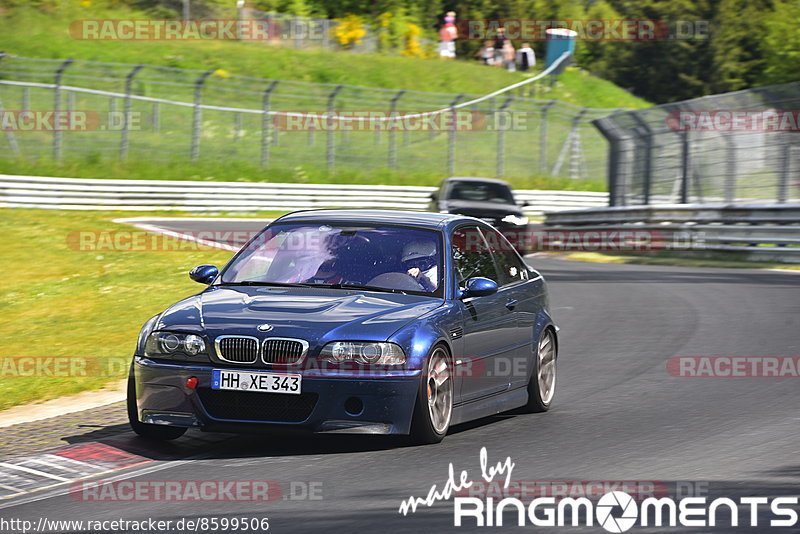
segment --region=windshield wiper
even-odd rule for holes
[[[317,284],[293,283],[273,282],[265,281],[247,280],[242,281],[234,282],[223,282],[219,285],[228,286],[235,286],[239,285],[244,286],[264,286],[287,287],[315,287]]]
[[[250,280],[235,282],[223,282],[219,285],[227,286],[264,286],[287,287],[317,288],[332,289],[359,289],[377,292],[393,293],[407,295],[407,291],[391,288],[353,284],[331,283],[292,283],[274,282]]]
[[[361,289],[369,291],[391,293],[407,295],[409,293],[403,290],[391,288],[353,284],[332,283],[330,284],[314,284],[315,287],[320,287],[336,289]]]

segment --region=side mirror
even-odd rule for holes
[[[467,280],[465,289],[462,291],[461,298],[468,298],[492,295],[498,291],[498,286],[496,282],[487,278],[481,277],[474,277]]]
[[[189,273],[189,277],[196,282],[208,285],[212,283],[217,276],[219,272],[218,268],[213,265],[201,265],[192,269]]]
[[[519,204],[519,206],[523,208],[526,207],[530,206],[530,203],[527,201],[521,201]]]
[[[434,202],[435,202],[438,200],[438,196],[436,192],[432,192],[430,195],[430,200]]]

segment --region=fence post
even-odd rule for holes
[[[505,132],[507,126],[507,122],[503,115],[499,115],[503,124],[499,124],[496,119],[494,124],[498,127],[497,136],[497,143],[496,178],[502,178],[504,174],[504,150],[505,146],[504,142]],[[498,109],[496,113],[503,113],[510,105],[514,98],[513,96],[509,95]]]
[[[152,128],[153,132],[160,132],[160,108],[158,102],[154,102],[152,110]]]
[[[735,201],[736,195],[737,161],[737,146],[732,133],[726,133],[721,136],[726,144],[725,159],[725,202],[732,205]]]
[[[198,160],[200,153],[200,139],[202,124],[202,113],[201,109],[202,95],[202,87],[207,78],[215,71],[209,70],[202,74],[195,82],[194,95],[193,121],[192,130],[191,157],[192,162]]]
[[[72,64],[74,60],[68,59],[61,64],[55,72],[54,103],[54,111],[56,115],[60,112],[61,106],[61,84],[63,72]],[[62,150],[62,133],[59,128],[55,128],[53,132],[54,133],[53,142],[53,156],[56,161],[61,160]]]
[[[233,117],[234,127],[232,139],[232,143],[238,143],[240,137],[240,133],[242,129],[242,117],[240,112],[235,112]]]
[[[643,131],[644,135],[640,135],[640,138],[644,138],[645,144],[644,150],[643,187],[643,205],[649,205],[650,201],[652,174],[652,130],[647,122],[634,111],[631,115]]]
[[[390,123],[388,157],[388,162],[389,168],[393,170],[396,169],[397,158],[396,151],[396,136],[397,126],[396,121],[393,117],[396,112],[397,103],[406,91],[407,90],[401,90],[390,100],[390,110],[389,115],[391,119]]]
[[[540,115],[540,152],[539,156],[540,162],[540,172],[545,173],[547,169],[546,145],[547,143],[547,117],[549,109],[558,101],[555,100],[551,100],[543,105]]]
[[[582,172],[585,168],[582,161],[584,161],[580,135],[580,122],[589,109],[583,108],[575,118],[573,125],[573,137],[570,154],[570,168],[569,170],[570,178],[578,180],[583,176]]]
[[[461,93],[456,96],[450,105],[451,121],[450,128],[448,134],[448,144],[447,165],[448,175],[451,176],[455,173],[455,152],[456,144],[457,118],[456,114],[457,112],[455,107],[465,94]]]
[[[30,94],[29,87],[23,87],[22,90],[22,109],[26,111],[30,109]]]
[[[785,144],[783,148],[782,163],[782,167],[778,187],[778,192],[777,199],[778,203],[786,203],[789,197],[789,184],[792,172],[792,157],[793,153],[798,147],[789,144]]]
[[[125,92],[122,125],[120,148],[120,159],[124,161],[127,157],[129,145],[129,118],[131,113],[132,103],[132,89],[133,79],[138,72],[146,65],[143,64],[139,64],[132,69],[126,76],[125,83]]]
[[[14,133],[12,129],[6,129],[5,132],[8,143],[11,150],[15,155],[19,155],[19,149]],[[4,110],[1,97],[0,100],[0,116],[3,114]]]
[[[680,203],[684,204],[688,204],[689,182],[690,156],[690,144],[688,131],[683,131],[681,134],[681,180]]]
[[[551,174],[555,176],[559,174],[565,159],[569,157],[570,161],[569,164],[570,168],[569,170],[571,179],[577,179],[573,163],[576,152],[580,151],[579,128],[579,124],[582,117],[588,111],[585,107],[580,112],[573,117],[571,127],[566,139],[563,145]],[[577,169],[578,176],[581,169]]]
[[[336,129],[332,128],[328,128],[326,134],[326,164],[329,171],[334,170],[335,160],[335,135]],[[327,105],[327,113],[329,117],[333,115],[335,103],[335,98],[344,85],[340,84],[329,94]]]
[[[5,131],[7,139],[9,146],[16,156],[19,154],[19,149],[13,131],[9,129]],[[28,87],[23,87],[22,98],[23,102],[22,109],[23,111],[27,111],[25,91]],[[0,52],[0,62],[8,56],[3,52]],[[2,116],[3,112],[2,98],[0,98],[0,116]]]
[[[618,111],[617,111],[608,116],[596,119],[591,121],[600,133],[607,141],[609,145],[608,149],[607,168],[607,178],[609,194],[609,207],[613,207],[618,205],[617,196],[618,191],[620,152],[621,151],[619,130],[614,119]]]
[[[269,137],[270,131],[270,124],[272,116],[270,113],[270,103],[271,93],[278,84],[280,80],[275,80],[264,90],[263,99],[262,131],[261,148],[261,167],[267,167],[269,163],[269,149],[270,141]]]

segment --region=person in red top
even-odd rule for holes
[[[440,41],[439,52],[440,50],[440,57],[444,59],[455,59],[455,40],[458,36],[458,31],[455,25],[455,11],[449,11],[444,18],[445,23],[439,31]]]

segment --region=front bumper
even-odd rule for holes
[[[211,390],[211,377],[214,365],[162,362],[135,356],[133,365],[139,419],[146,423],[199,428],[210,431],[242,431],[263,430],[275,426],[315,432],[387,434],[408,434],[418,391],[420,371],[405,371],[402,376],[384,377],[303,376],[302,395]],[[187,380],[192,377],[199,379],[195,390],[185,387]]]

